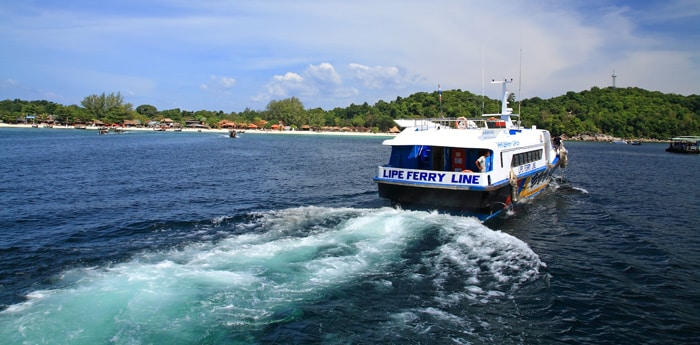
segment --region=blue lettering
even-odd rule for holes
[[[452,183],[461,184],[470,184],[479,185],[480,175],[458,175],[454,174],[452,175],[451,176],[451,181]]]
[[[445,173],[440,173],[442,174],[437,174],[439,178],[439,182],[442,182],[445,175]]]
[[[393,170],[385,169],[384,171],[383,169],[382,175],[384,178],[399,179],[403,179],[404,171]]]
[[[426,181],[427,177],[427,173],[426,172],[422,172],[421,171],[419,180],[422,181]]]

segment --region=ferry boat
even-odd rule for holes
[[[482,118],[468,119],[464,117],[453,118],[394,120],[403,130],[393,138],[382,143],[392,148],[388,164],[380,166],[374,180],[378,185],[379,196],[391,200],[394,205],[454,211],[486,221],[543,191],[549,184],[555,171],[566,166],[569,157],[560,137],[552,138],[548,130],[520,127],[519,114],[513,114],[512,109],[507,106],[508,93],[506,86],[511,80],[492,81],[493,84],[502,84],[502,105],[500,114],[485,114]]]
[[[700,154],[700,136],[682,136],[678,137],[670,138],[669,147],[665,149],[667,152],[684,153],[696,154]]]

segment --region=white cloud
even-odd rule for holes
[[[388,87],[395,87],[407,81],[401,70],[397,67],[387,67],[379,66],[371,67],[355,63],[351,63],[349,66],[350,70],[354,72],[354,77],[362,83],[366,87],[370,89],[380,89]]]
[[[283,75],[274,75],[272,79],[265,87],[266,92],[255,96],[251,99],[255,101],[266,101],[272,99],[292,97],[298,97],[303,101],[309,101],[312,103],[322,97],[342,98],[346,98],[357,94],[357,90],[351,87],[344,85],[342,77],[331,63],[324,62],[317,65],[309,65],[301,74],[294,72],[287,72]]]
[[[334,67],[329,63],[325,62],[315,66],[311,64],[305,72],[306,76],[316,82],[324,85],[328,85],[332,86],[337,85],[341,85],[342,81],[340,75],[336,71]]]
[[[272,78],[277,81],[294,83],[297,82],[299,83],[303,81],[303,79],[299,74],[291,72],[288,72],[284,75],[276,75]]]
[[[205,91],[220,92],[226,92],[231,89],[236,85],[236,79],[229,77],[212,75],[210,78],[210,84],[201,84],[200,89]]]

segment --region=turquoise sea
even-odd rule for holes
[[[383,137],[245,134],[236,139],[212,133],[135,132],[101,135],[93,131],[0,128],[0,344],[697,344],[700,337],[700,157],[666,153],[664,144],[623,145],[567,142],[571,161],[544,194],[492,223],[437,212],[393,209],[388,201],[379,198],[373,180],[377,166],[387,162],[390,149],[381,145]]]

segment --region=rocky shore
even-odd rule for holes
[[[667,143],[668,140],[653,139],[643,138],[623,138],[611,136],[606,134],[596,133],[587,133],[583,134],[580,134],[570,137],[562,134],[561,138],[566,141],[580,141],[603,142],[612,142],[623,141],[630,142],[634,141],[641,142],[650,142]]]

